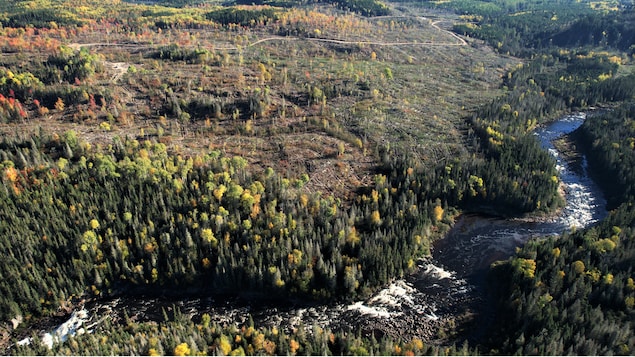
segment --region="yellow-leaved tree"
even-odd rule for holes
[[[443,208],[439,205],[438,205],[434,207],[433,211],[434,217],[436,221],[441,221],[443,217],[444,212]]]
[[[190,355],[191,351],[187,343],[181,343],[174,348],[174,355],[177,356],[185,356]]]

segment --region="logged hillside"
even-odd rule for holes
[[[0,244],[7,257],[1,262],[0,305],[3,345],[7,347],[41,321],[64,315],[84,302],[129,295],[270,298],[279,301],[347,301],[364,298],[394,279],[409,274],[452,225],[457,213],[469,211],[508,217],[550,215],[563,205],[554,159],[541,149],[532,130],[566,112],[600,105],[618,108],[588,121],[579,132],[579,147],[590,148],[589,160],[619,209],[597,227],[529,244],[514,257],[494,269],[509,328],[498,330],[477,346],[463,344],[460,326],[446,326],[455,340],[440,336],[436,341],[402,340],[322,329],[282,331],[249,323],[218,325],[204,317],[194,322],[174,312],[160,322],[106,322],[93,334],[55,345],[52,354],[357,354],[550,353],[628,353],[635,347],[630,320],[632,310],[630,157],[632,108],[624,104],[635,96],[628,41],[630,22],[610,23],[613,13],[627,20],[631,13],[616,2],[469,1],[384,3],[378,1],[270,2],[231,5],[197,1],[146,3],[82,0],[13,1],[0,5],[0,131],[4,134],[0,147]],[[588,23],[612,35],[599,42],[567,35]],[[52,352],[35,341],[6,353],[37,354]],[[585,326],[578,332],[566,327],[573,323]]]
[[[512,61],[498,58],[487,47],[472,46],[447,30],[447,20],[418,17],[415,9],[403,8],[398,17],[369,18],[325,7],[300,9],[269,6],[209,6],[181,8],[114,2],[110,6],[74,7],[60,0],[40,3],[16,2],[3,8],[1,103],[3,205],[2,244],[9,257],[2,266],[3,275],[13,277],[3,283],[3,321],[24,320],[27,326],[42,317],[58,316],[82,299],[96,299],[123,294],[199,294],[317,300],[362,298],[386,283],[415,269],[415,260],[429,252],[429,243],[446,230],[457,210],[447,205],[443,192],[431,193],[416,187],[433,185],[434,176],[423,175],[449,158],[466,157],[464,113],[483,99],[483,90],[496,94],[497,78]],[[476,201],[484,183],[463,173],[455,179],[458,193]],[[406,153],[414,159],[411,166],[394,168],[394,159],[404,162]]]

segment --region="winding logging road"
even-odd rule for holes
[[[274,36],[263,38],[248,44],[246,47],[253,47],[265,42],[276,41],[294,41],[303,40],[313,42],[331,43],[345,45],[362,45],[385,46],[415,46],[430,47],[465,46],[469,44],[466,41],[455,33],[441,28],[437,25],[445,20],[432,21],[427,18],[419,16],[382,16],[371,18],[369,20],[392,18],[411,18],[423,21],[427,21],[431,27],[440,32],[446,33],[457,41],[447,42],[426,41],[424,42],[392,42],[370,41],[353,41],[329,38],[314,38],[287,36]],[[77,51],[82,47],[104,47],[109,46],[126,47],[134,49],[149,48],[154,47],[149,45],[108,43],[87,43],[85,44],[74,43],[67,45]],[[125,63],[111,63],[106,63],[115,73],[111,80],[115,82],[120,79],[128,67]],[[214,50],[236,51],[240,48],[234,45],[225,47],[213,47]]]
[[[248,48],[268,41],[283,40],[303,40],[315,42],[320,42],[341,44],[348,45],[364,45],[387,46],[465,46],[469,44],[466,41],[455,33],[451,31],[443,29],[438,26],[438,23],[445,21],[443,20],[431,21],[425,17],[417,16],[382,16],[371,18],[372,19],[397,18],[413,18],[425,21],[429,21],[431,27],[432,27],[440,32],[444,32],[458,41],[454,42],[437,42],[433,41],[417,42],[387,42],[365,41],[352,41],[336,39],[318,38],[293,37],[289,36],[274,36],[261,39],[247,45]],[[227,47],[215,47],[216,50],[237,50],[238,48],[234,46]]]

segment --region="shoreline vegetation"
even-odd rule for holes
[[[24,0],[0,4],[0,130],[0,246],[6,254],[0,265],[0,315],[3,352],[9,354],[347,354],[628,354],[635,350],[634,329],[635,286],[628,266],[635,251],[633,235],[634,97],[632,6],[620,1],[453,0],[386,3],[377,0],[267,1],[250,5],[183,0],[142,3],[113,0]],[[47,348],[33,338],[31,344],[15,346],[16,334],[38,335],[38,322],[67,311],[78,301],[105,298],[126,290],[266,294],[273,298],[309,301],[352,301],[366,298],[387,284],[416,270],[417,260],[430,253],[431,244],[450,229],[459,212],[493,213],[506,217],[548,217],[564,206],[554,159],[540,147],[532,131],[563,113],[607,106],[613,109],[590,117],[569,141],[556,144],[566,150],[574,145],[587,155],[590,170],[607,194],[612,213],[597,226],[526,244],[516,255],[492,268],[493,289],[503,317],[478,343],[467,343],[462,328],[470,322],[444,325],[430,341],[366,335],[354,330],[330,331],[317,327],[284,331],[271,327],[212,323],[209,316],[193,321],[183,312],[174,311],[162,321],[117,323],[106,321],[89,333]],[[284,36],[302,41],[267,41]]]

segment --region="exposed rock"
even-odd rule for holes
[[[23,316],[21,315],[17,315],[15,318],[11,319],[12,325],[14,330],[18,328],[18,327],[23,321]]]

